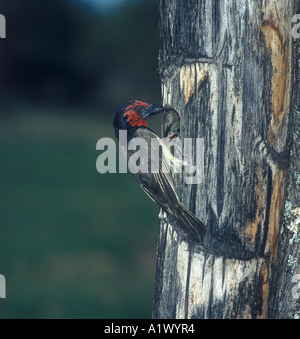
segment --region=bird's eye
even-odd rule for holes
[[[139,106],[136,107],[136,111],[138,114],[141,110],[141,107]]]

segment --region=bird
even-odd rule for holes
[[[136,100],[123,104],[117,111],[113,123],[116,138],[119,139],[120,130],[127,131],[127,143],[136,138],[140,138],[144,139],[149,147],[149,153],[144,157],[144,161],[148,161],[148,169],[150,169],[151,157],[154,153],[150,146],[153,146],[152,139],[156,140],[158,145],[161,146],[162,151],[156,148],[155,152],[159,152],[159,160],[160,166],[153,171],[132,173],[135,178],[141,187],[145,192],[161,209],[175,218],[176,222],[181,230],[189,235],[189,239],[195,242],[202,242],[206,232],[206,228],[202,222],[190,211],[181,203],[175,190],[174,179],[167,169],[168,161],[172,164],[180,163],[181,159],[176,159],[171,153],[169,148],[164,146],[162,139],[152,130],[148,127],[147,122],[148,118],[163,112],[167,110],[162,106],[151,104]],[[127,155],[128,159],[132,156],[133,152],[128,150]],[[176,126],[174,134],[178,132]],[[169,139],[172,139],[172,135],[169,135]]]

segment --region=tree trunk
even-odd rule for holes
[[[290,211],[300,206],[299,191],[295,190],[296,180],[299,186],[299,144],[293,143],[293,154],[296,159],[290,163],[291,132],[300,121],[296,94],[299,93],[298,50],[291,33],[293,16],[299,8],[299,0],[240,1],[230,0],[190,0],[184,1],[160,0],[161,32],[160,68],[164,104],[174,108],[181,115],[181,138],[204,138],[205,147],[204,182],[198,185],[186,185],[183,179],[176,182],[178,194],[181,200],[206,226],[208,231],[203,243],[197,245],[188,241],[178,227],[167,215],[161,219],[157,258],[157,266],[153,318],[257,318],[292,317],[296,315],[298,305],[291,295],[295,271],[291,267],[291,255],[296,261],[299,256],[299,243],[296,238],[290,243],[292,232],[283,226],[283,215],[288,186],[288,198],[292,206],[287,206],[287,226],[294,219]],[[299,143],[299,130],[294,129],[294,140]]]

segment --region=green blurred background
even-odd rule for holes
[[[7,299],[0,299],[0,318],[151,318],[155,268],[155,256],[158,227],[157,217],[158,208],[142,191],[131,175],[111,174],[101,175],[96,172],[96,160],[100,153],[96,151],[96,142],[103,137],[114,137],[112,123],[115,111],[124,102],[134,99],[160,104],[160,84],[157,70],[159,42],[158,31],[158,5],[156,0],[0,0],[0,13],[7,18],[7,39],[0,39],[0,221],[0,274],[5,275],[7,282]]]

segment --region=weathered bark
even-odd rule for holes
[[[300,319],[300,298],[293,297],[293,290],[299,286],[300,279],[295,276],[300,273],[300,206],[300,95],[300,40],[294,42],[294,65],[296,69],[293,87],[292,115],[291,128],[292,147],[291,148],[291,159],[289,175],[289,181],[284,216],[284,220],[279,245],[278,276],[279,277],[274,308],[274,317],[280,319],[285,318],[289,319],[294,318]],[[300,14],[300,2],[296,12]],[[297,227],[291,228],[293,222],[297,224]]]
[[[285,310],[279,310],[280,301],[287,298],[286,284],[282,278],[284,263],[291,248],[287,243],[288,236],[279,242],[288,181],[292,117],[292,106],[296,109],[297,69],[295,60],[297,53],[291,32],[292,18],[299,4],[298,0],[241,1],[229,0],[190,0],[186,1],[160,0],[161,22],[161,37],[160,66],[164,104],[174,108],[181,116],[181,138],[205,138],[205,181],[199,185],[186,185],[183,180],[177,181],[177,190],[182,202],[207,226],[208,232],[203,243],[196,245],[190,242],[170,218],[161,219],[153,313],[153,318],[260,318],[285,317]]]

